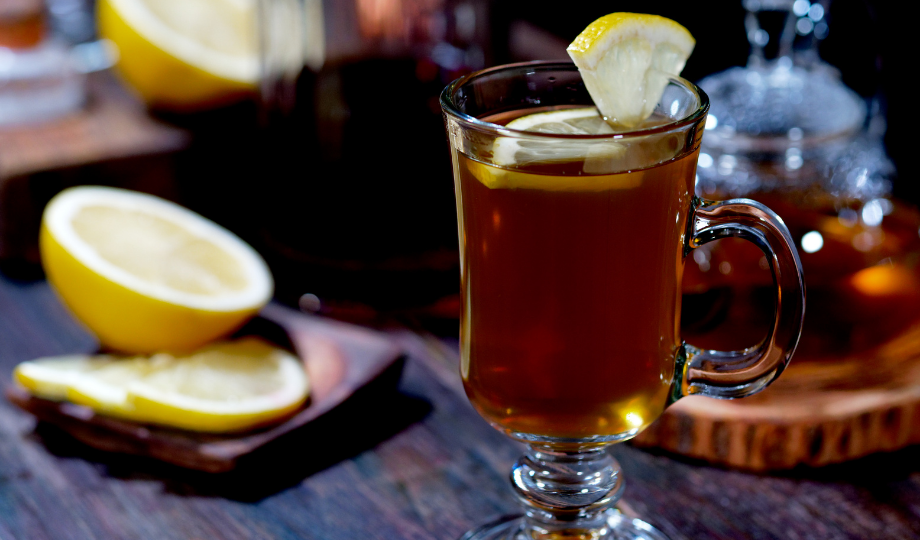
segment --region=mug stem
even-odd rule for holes
[[[524,517],[507,517],[467,533],[461,540],[668,540],[664,534],[643,521],[626,517],[612,507],[623,494],[624,482],[619,464],[608,452],[604,445],[567,452],[553,451],[539,445],[532,445],[528,452],[517,461],[512,469],[512,482],[519,500],[525,510]]]
[[[663,533],[642,520],[628,518],[612,507],[622,496],[624,485],[623,476],[618,462],[608,453],[606,446],[596,446],[569,452],[554,451],[534,444],[513,466],[511,477],[518,498],[525,510],[525,515],[505,517],[466,533],[460,540],[668,540]]]
[[[606,519],[603,512],[613,506],[622,495],[624,483],[619,464],[603,447],[571,452],[552,451],[538,447],[532,447],[513,466],[511,476],[515,491],[525,510],[526,520],[532,538],[541,540],[559,537],[564,530],[571,536],[581,529],[586,532],[603,530]]]

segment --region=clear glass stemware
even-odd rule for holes
[[[680,397],[692,394],[737,399],[762,390],[784,370],[797,344],[805,306],[800,260],[785,226],[773,212],[757,202],[741,199],[714,203],[694,197],[696,163],[708,106],[708,96],[687,80],[671,76],[651,123],[643,128],[604,135],[567,135],[519,131],[503,125],[525,114],[594,106],[575,67],[564,63],[527,63],[488,69],[454,81],[440,96],[451,146],[458,212],[461,258],[461,375],[471,403],[491,425],[530,447],[511,469],[511,481],[525,514],[506,518],[468,532],[463,539],[657,539],[665,536],[646,522],[627,518],[612,509],[624,490],[623,475],[607,446],[633,437]],[[749,240],[761,249],[774,277],[774,321],[760,345],[739,351],[700,350],[680,340],[681,280],[685,258],[699,246],[727,236]]]

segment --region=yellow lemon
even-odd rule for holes
[[[191,350],[235,330],[258,311],[272,297],[273,281],[267,265],[255,251],[236,236],[208,220],[184,208],[153,196],[114,188],[84,186],[64,190],[50,201],[43,214],[40,235],[42,262],[50,283],[71,310],[98,338],[103,345],[123,352],[148,353],[170,350]]]
[[[596,161],[604,161],[622,156],[627,148],[614,141],[603,141],[591,142],[576,140],[529,138],[498,137],[493,144],[493,162],[500,166],[523,165],[535,162],[565,161],[575,159],[583,159],[588,172]],[[526,115],[509,122],[506,127],[516,130],[549,134],[582,135],[614,134],[614,130],[598,113],[596,107],[583,107],[557,110]]]
[[[101,0],[97,6],[99,34],[112,41],[119,48],[118,71],[150,106],[172,109],[199,109],[226,103],[254,93],[258,85],[259,75],[256,0]]]
[[[587,88],[598,109],[610,122],[634,128],[651,115],[667,84],[667,76],[680,74],[695,45],[695,40],[686,28],[669,19],[654,15],[627,13],[613,13],[600,18],[589,25],[566,49],[580,72]]]
[[[662,135],[633,136],[627,139],[599,138],[568,139],[563,137],[545,138],[538,136],[497,137],[493,143],[491,163],[470,160],[465,162],[471,174],[490,189],[536,189],[550,191],[600,191],[635,188],[641,184],[645,173],[642,169],[674,157],[677,147],[667,144]],[[583,135],[612,135],[617,132],[600,116],[596,107],[577,107],[534,113],[517,118],[507,124],[506,128],[540,134]],[[531,171],[527,165],[572,162],[579,165],[578,174],[557,175]]]
[[[269,423],[298,409],[306,400],[309,390],[309,381],[300,360],[287,352],[255,338],[247,338],[236,341],[213,344],[188,355],[178,356],[164,353],[139,357],[121,357],[108,355],[43,358],[19,364],[14,371],[14,379],[34,395],[48,399],[69,401],[88,406],[101,413],[135,421],[206,432],[238,431]]]

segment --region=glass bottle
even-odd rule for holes
[[[254,237],[275,271],[282,300],[295,302],[302,293],[313,293],[322,298],[393,308],[424,305],[456,291],[458,269],[453,194],[448,182],[433,181],[435,177],[451,178],[445,138],[433,135],[441,132],[442,119],[438,101],[439,90],[458,76],[483,67],[490,61],[489,3],[485,0],[352,0],[330,3],[317,0],[261,0],[263,65],[264,163],[259,195],[261,208]],[[377,105],[387,101],[399,115],[383,115]],[[392,152],[399,153],[401,167],[393,167]]]

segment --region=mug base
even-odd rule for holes
[[[590,537],[594,540],[670,540],[667,536],[651,525],[641,520],[628,518],[619,511],[612,509],[607,511],[607,532]],[[505,516],[485,525],[481,526],[466,533],[458,540],[533,540],[526,530],[525,516]],[[571,538],[563,533],[559,538]]]

